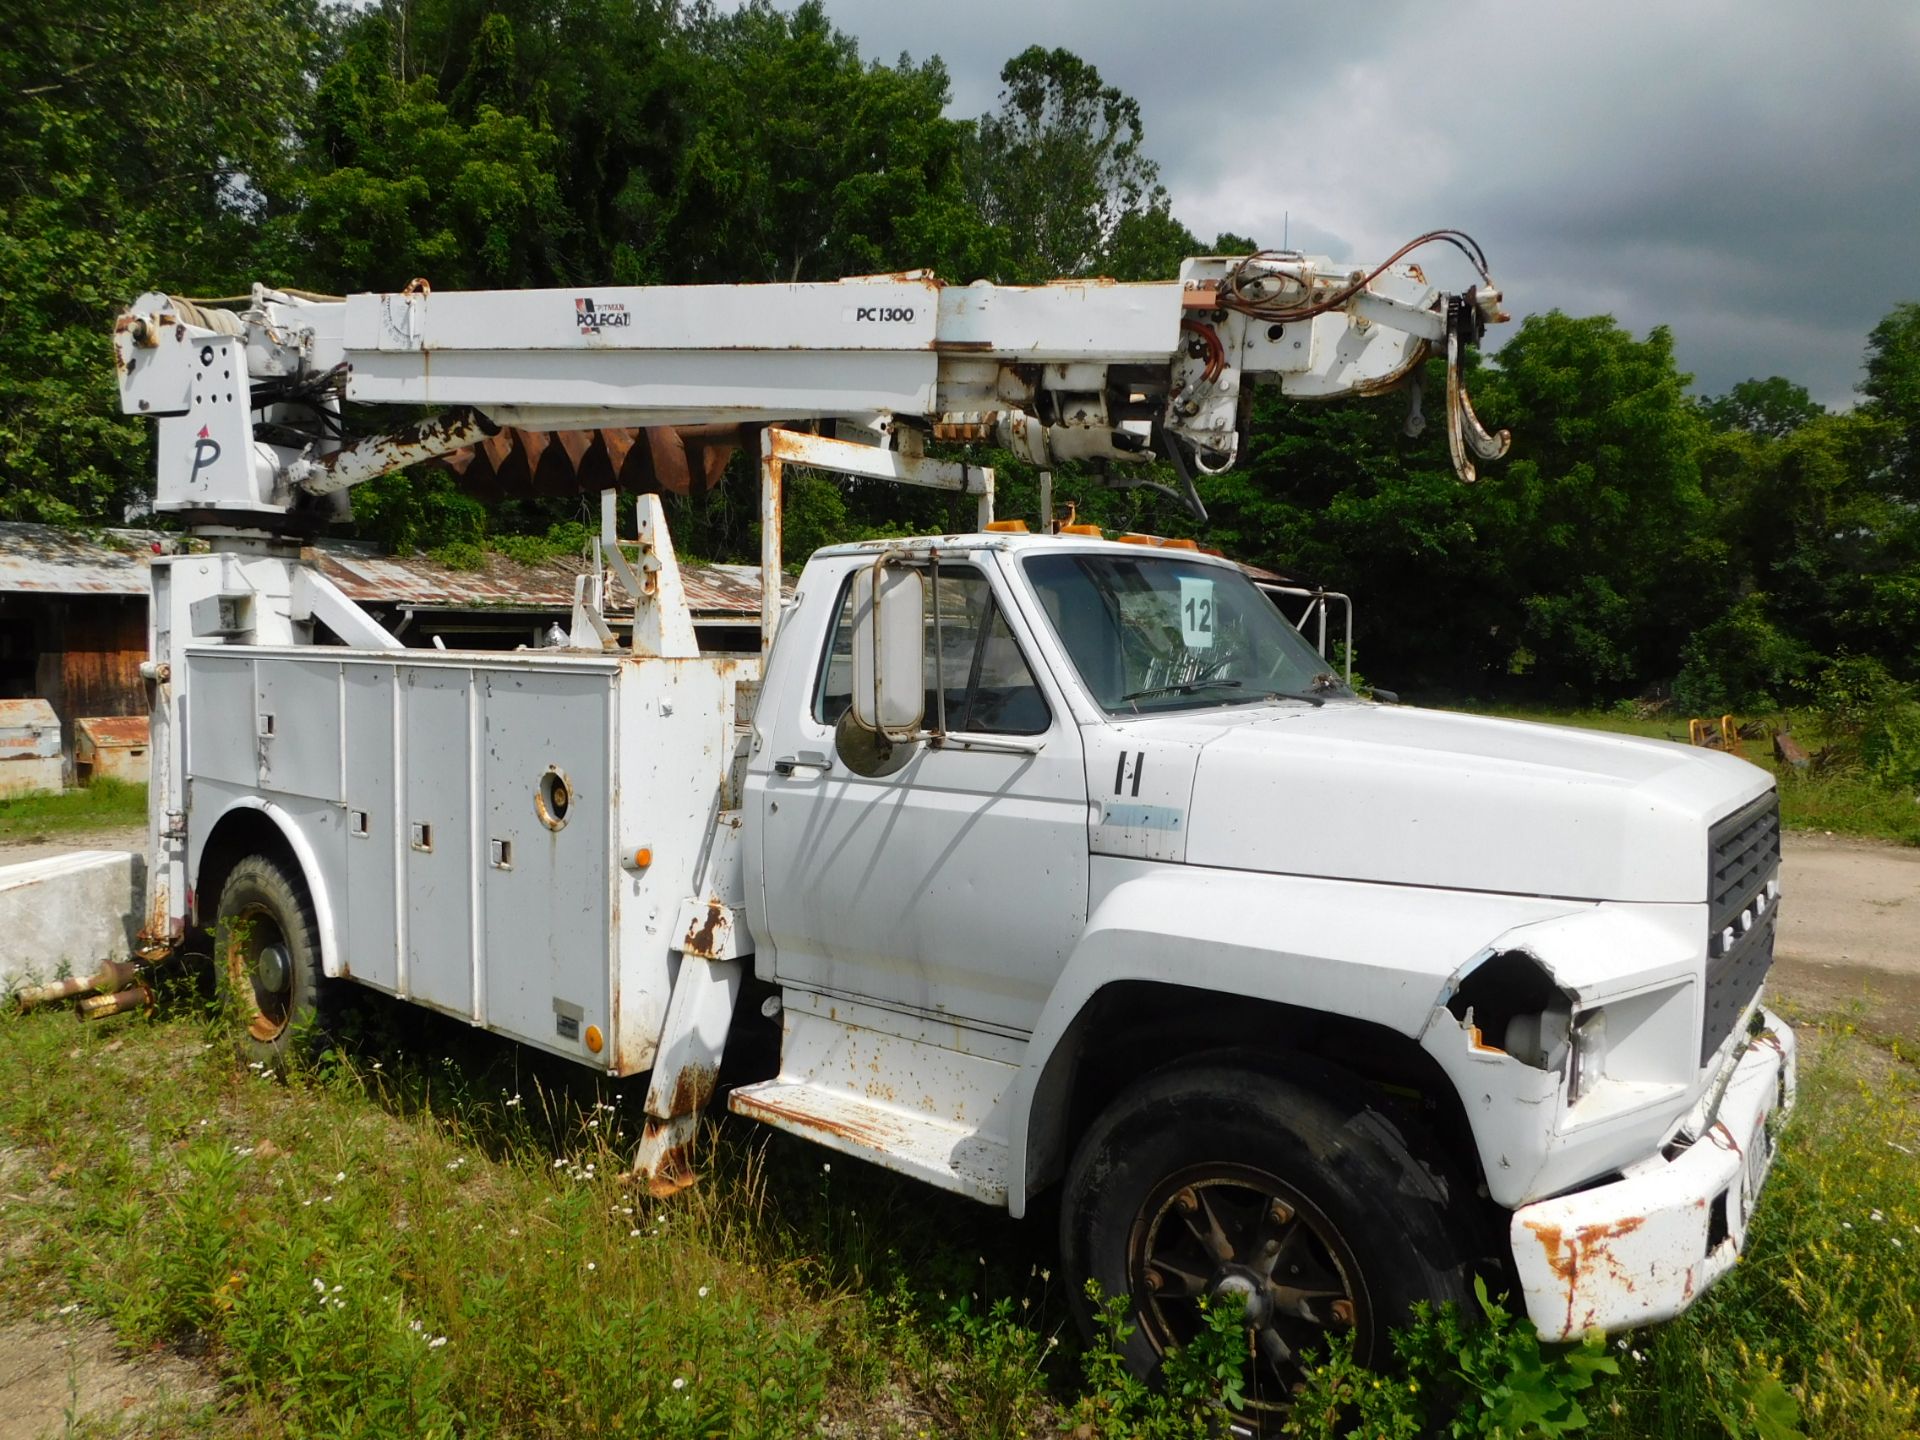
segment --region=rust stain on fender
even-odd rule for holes
[[[1630,1216],[1609,1223],[1580,1226],[1569,1235],[1556,1225],[1532,1221],[1524,1222],[1541,1243],[1548,1265],[1565,1289],[1567,1302],[1565,1328],[1569,1335],[1575,1334],[1574,1313],[1583,1271],[1590,1274],[1597,1263],[1607,1266],[1617,1281],[1630,1292],[1636,1287],[1632,1274],[1619,1265],[1610,1251],[1610,1242],[1634,1233],[1644,1224],[1644,1217]]]

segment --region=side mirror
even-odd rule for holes
[[[923,578],[917,570],[889,567],[885,558],[855,573],[852,592],[852,715],[860,728],[894,740],[911,740],[921,731],[925,717],[925,606]]]

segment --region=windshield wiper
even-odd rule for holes
[[[1236,679],[1194,679],[1177,683],[1147,688],[1126,694],[1121,697],[1122,703],[1168,694],[1191,694],[1202,688],[1242,688],[1243,682]]]
[[[1317,694],[1275,690],[1261,691],[1259,698],[1268,698],[1292,700],[1307,703],[1317,708],[1323,706],[1326,702],[1324,696]]]

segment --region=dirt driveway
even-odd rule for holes
[[[1788,833],[1783,842],[1783,901],[1771,990],[1788,1003],[1814,1013],[1848,1014],[1858,1008],[1857,1023],[1870,1032],[1898,1038],[1906,1045],[1920,1047],[1920,849],[1802,833]]]

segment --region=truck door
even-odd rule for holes
[[[851,687],[850,576],[842,582],[831,626],[816,641],[805,672],[811,683],[784,686],[764,729],[772,744],[756,764],[766,925],[780,983],[1023,1032],[1031,1029],[1086,921],[1088,888],[1087,791],[1080,736],[1063,700],[1040,665],[1018,610],[1005,604],[987,570],[969,561],[946,560],[939,566],[938,689],[932,616],[928,616],[928,725],[935,724],[937,689],[945,693],[948,731],[1009,748],[919,745],[894,773],[867,777],[850,771],[835,751],[834,727],[849,705]]]

